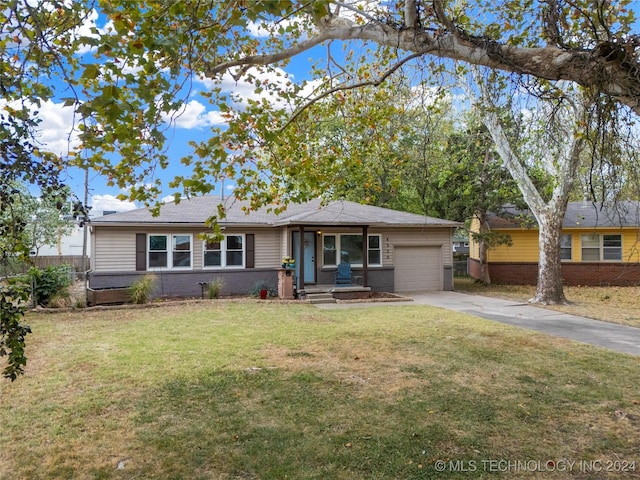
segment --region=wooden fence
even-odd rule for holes
[[[60,255],[58,256],[41,256],[32,258],[35,267],[44,268],[51,266],[70,265],[76,272],[81,272],[89,269],[89,257],[85,257],[85,261],[83,265],[83,255]]]
[[[90,269],[89,256],[85,257],[85,263],[83,264],[83,255],[61,255],[59,256],[48,256],[34,257],[30,258],[28,262],[15,261],[3,262],[0,266],[0,277],[9,277],[27,273],[30,268],[34,266],[39,268],[44,269],[50,266],[68,266],[70,276],[74,277],[83,278],[83,273]]]

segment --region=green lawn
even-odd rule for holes
[[[312,306],[266,302],[212,302],[162,306],[158,308],[87,311],[27,317],[35,333],[29,338],[27,374],[14,383],[0,382],[0,479],[100,478],[111,479],[360,479],[483,478],[496,475],[505,478],[638,478],[640,467],[640,359],[521,330],[464,315],[425,306],[381,306],[344,310],[319,310]]]

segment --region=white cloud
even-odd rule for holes
[[[270,31],[267,24],[261,21],[257,22],[250,21],[247,25],[247,29],[250,34],[255,37],[260,38],[265,38],[270,36]]]
[[[66,107],[61,103],[55,103],[49,100],[42,103],[41,107],[38,111],[38,117],[41,121],[37,128],[38,132],[36,136],[41,149],[49,151],[59,155],[66,155],[75,147],[79,144],[77,132],[74,127],[74,109],[71,107]]]
[[[85,37],[96,38],[100,35],[93,32],[93,30],[97,28],[98,32],[103,32],[105,31],[104,27],[103,29],[98,28],[96,22],[98,19],[98,12],[94,9],[93,9],[83,23],[77,28],[75,33],[76,37]],[[77,55],[83,55],[95,49],[96,48],[84,45],[83,44],[76,52]]]
[[[231,75],[237,72],[237,69],[225,72],[219,80],[213,80],[203,77],[198,79],[206,89],[212,89],[217,86],[224,92],[229,94],[233,105],[241,107],[248,104],[249,100],[259,101],[266,100],[273,106],[277,108],[285,106],[282,99],[275,93],[269,90],[268,85],[276,86],[276,91],[294,90],[294,79],[293,75],[280,68],[276,68],[272,67],[269,69],[257,67],[253,67],[241,78],[237,80]],[[257,94],[256,91],[256,86],[262,86],[262,90]]]
[[[311,25],[311,21],[305,21],[305,17],[297,18],[299,17],[290,17],[290,18],[278,21],[277,23],[271,22],[259,21],[255,22],[251,21],[247,23],[247,31],[253,36],[257,38],[267,38],[273,35],[281,35],[280,30],[282,28],[284,32],[292,28],[303,30],[303,27],[311,27],[315,29],[315,27]],[[306,39],[306,35],[303,35],[303,37],[297,39],[302,40]]]
[[[137,208],[133,202],[120,200],[115,196],[108,194],[98,194],[92,196],[91,204],[92,208],[91,212],[94,215],[102,215],[102,211],[110,211],[123,212],[133,210]]]
[[[214,111],[206,112],[206,106],[196,100],[191,100],[185,105],[181,111],[172,116],[165,116],[165,122],[173,121],[178,128],[190,129],[219,125],[226,123],[220,112]]]
[[[67,107],[62,103],[56,103],[50,100],[41,103],[39,108],[34,104],[24,103],[31,111],[31,116],[36,116],[40,121],[36,128],[35,137],[41,150],[49,151],[59,155],[66,155],[79,144],[78,135],[78,131],[74,127],[74,107]],[[22,108],[22,103],[17,101],[7,103],[0,99],[0,111],[5,105],[18,109]]]

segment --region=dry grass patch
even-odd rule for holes
[[[548,306],[543,307],[566,313],[640,328],[640,287],[607,287],[565,286],[564,291],[570,305]],[[483,286],[468,278],[455,278],[455,287],[456,291],[465,291],[478,294],[513,300],[525,303],[535,295],[535,286],[524,285],[497,285]]]
[[[490,473],[480,468],[474,472],[436,471],[436,461],[476,463],[492,459],[547,461],[560,459],[640,461],[640,365],[638,359],[460,314],[418,305],[320,311],[311,305],[266,303],[205,303],[140,310],[100,311],[29,317],[34,333],[29,344],[27,375],[13,384],[0,383],[0,478],[51,479],[55,478],[278,479],[369,479],[486,478]],[[541,473],[507,471],[502,478],[539,478]],[[554,472],[553,479],[578,478],[585,472]],[[637,478],[637,473],[604,474],[597,478]]]

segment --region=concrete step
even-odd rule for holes
[[[306,294],[306,298],[310,303],[315,304],[319,304],[336,303],[336,301],[333,297],[331,293],[314,293],[310,294]]]

